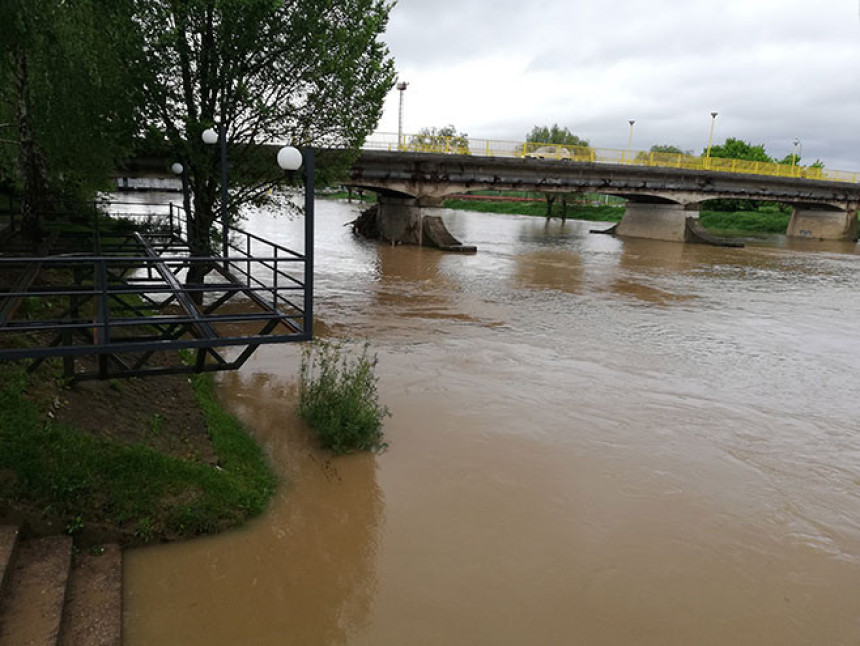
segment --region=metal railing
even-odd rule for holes
[[[377,133],[368,138],[363,147],[368,150],[377,150],[445,154],[462,154],[486,157],[501,157],[527,159],[543,159],[574,163],[606,163],[650,167],[677,168],[689,170],[752,174],[768,176],[855,183],[860,182],[860,172],[843,171],[827,169],[816,166],[804,166],[711,157],[698,157],[693,155],[553,144],[547,143],[484,139],[458,136],[452,137],[405,134],[399,137],[396,133]]]
[[[312,294],[307,276],[313,271],[306,256],[238,228],[230,227],[229,256],[192,256],[187,241],[188,221],[180,206],[165,205],[162,213],[125,211],[108,220],[96,210],[91,222],[64,230],[47,256],[0,255],[0,359],[32,359],[35,366],[48,357],[62,357],[65,376],[77,379],[123,377],[232,369],[241,366],[259,345],[308,340],[312,334]],[[181,350],[196,352],[194,361],[164,360],[165,353]],[[239,353],[227,360],[218,349],[235,346]],[[204,277],[191,284],[188,278],[196,273]]]

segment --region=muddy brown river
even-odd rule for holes
[[[354,239],[344,224],[356,216],[356,206],[318,201],[317,272],[318,333],[369,339],[379,357],[380,397],[394,415],[384,424],[390,447],[384,454],[333,458],[318,450],[295,412],[299,346],[264,346],[242,371],[220,376],[222,398],[264,446],[283,482],[267,513],[243,529],[191,542],[138,549],[126,552],[124,626],[127,645],[530,645],[534,644],[741,645],[860,645],[860,256],[855,244],[788,243],[779,236],[736,250],[589,235],[592,223],[460,212],[442,213],[455,236],[480,248],[477,255],[446,254],[428,249],[383,246]],[[293,247],[302,223],[256,214],[247,228]]]

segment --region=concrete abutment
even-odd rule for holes
[[[852,241],[858,239],[858,222],[856,209],[840,210],[830,210],[800,207],[795,207],[786,232],[789,237],[825,240]]]

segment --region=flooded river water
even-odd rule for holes
[[[263,346],[243,370],[220,377],[221,396],[266,448],[283,482],[267,513],[247,527],[220,536],[126,552],[125,633],[126,644],[372,645],[681,644],[860,644],[860,256],[854,244],[789,244],[778,238],[736,250],[589,235],[590,223],[459,212],[442,213],[456,237],[479,248],[477,255],[444,254],[430,249],[382,246],[354,239],[345,223],[357,216],[356,206],[318,201],[317,266],[318,333],[368,339],[379,356],[380,398],[394,414],[385,424],[388,452],[332,459],[316,449],[306,428],[295,417],[299,346]],[[247,223],[250,230],[293,247],[302,222],[257,215]]]

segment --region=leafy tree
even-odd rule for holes
[[[23,0],[0,3],[0,45],[3,54],[0,63],[0,116],[4,124],[4,144],[15,148],[4,147],[4,174],[18,185],[23,197],[23,224],[26,235],[34,242],[39,242],[43,234],[41,220],[42,203],[47,193],[47,170],[44,150],[37,141],[35,109],[37,90],[34,86],[42,75],[33,73],[46,49],[45,37],[51,22],[52,7],[47,3],[29,3]]]
[[[550,126],[534,126],[526,136],[526,143],[543,144],[555,144],[562,145],[568,148],[589,148],[589,142],[572,133],[567,127],[559,127],[557,123]],[[551,218],[554,203],[559,195],[555,193],[544,193],[546,204],[546,217]],[[561,194],[562,220],[567,220],[568,197],[573,194]]]
[[[589,147],[589,142],[572,133],[567,127],[560,128],[557,123],[550,126],[534,126],[530,132],[526,135],[526,141],[532,143],[538,143],[559,144],[571,146]]]
[[[712,146],[710,150],[710,157],[719,158],[725,158],[770,163],[774,163],[774,160],[766,153],[764,145],[760,145],[754,146],[747,142],[734,138],[727,138],[724,144]],[[703,151],[702,156],[707,155],[707,147]]]
[[[727,138],[724,144],[712,146],[710,156],[716,158],[724,158],[769,163],[775,162],[767,153],[763,144],[755,146],[736,138]],[[763,201],[736,199],[725,198],[708,201],[708,206],[711,210],[732,212],[739,211],[754,211],[760,208],[771,208],[771,203]],[[707,149],[703,149],[703,156],[707,155]]]
[[[685,151],[673,145],[652,145],[649,152],[656,153],[677,154],[682,155],[691,156],[693,151]]]
[[[150,140],[169,149],[186,167],[194,206],[189,238],[193,255],[210,255],[220,178],[218,146],[208,146],[201,142],[201,132],[218,122],[225,131],[229,148],[230,218],[235,220],[242,205],[267,201],[267,188],[283,179],[272,152],[257,143],[282,142],[302,146],[338,146],[355,153],[378,122],[384,98],[394,83],[393,62],[386,47],[379,39],[386,26],[391,5],[383,0],[343,0],[336,2],[313,0],[136,0],[133,5],[139,55],[145,60],[146,72],[142,78]],[[188,282],[198,282],[203,277],[192,271]]]
[[[801,157],[799,155],[787,154],[783,159],[779,160],[778,164],[791,165],[795,165],[800,166]],[[818,158],[816,161],[807,166],[811,168],[823,169],[825,166],[823,162]]]
[[[457,154],[469,154],[468,134],[464,133],[458,133],[454,125],[448,125],[440,128],[433,127],[420,129],[419,134],[410,139],[409,148],[433,152],[453,152]]]
[[[643,151],[636,154],[636,161],[640,163],[647,163],[654,161],[661,163],[674,163],[680,160],[690,159],[694,158],[692,151],[685,151],[673,145],[652,145],[648,152]]]
[[[125,68],[121,67],[114,52],[108,50],[106,42],[121,30],[127,15],[123,10],[123,1],[99,0],[5,0],[0,5],[0,136],[3,144],[0,156],[0,175],[21,194],[25,234],[34,242],[38,242],[43,233],[42,215],[56,198],[89,196],[98,188],[104,188],[109,174],[130,143],[134,121],[134,87]]]

